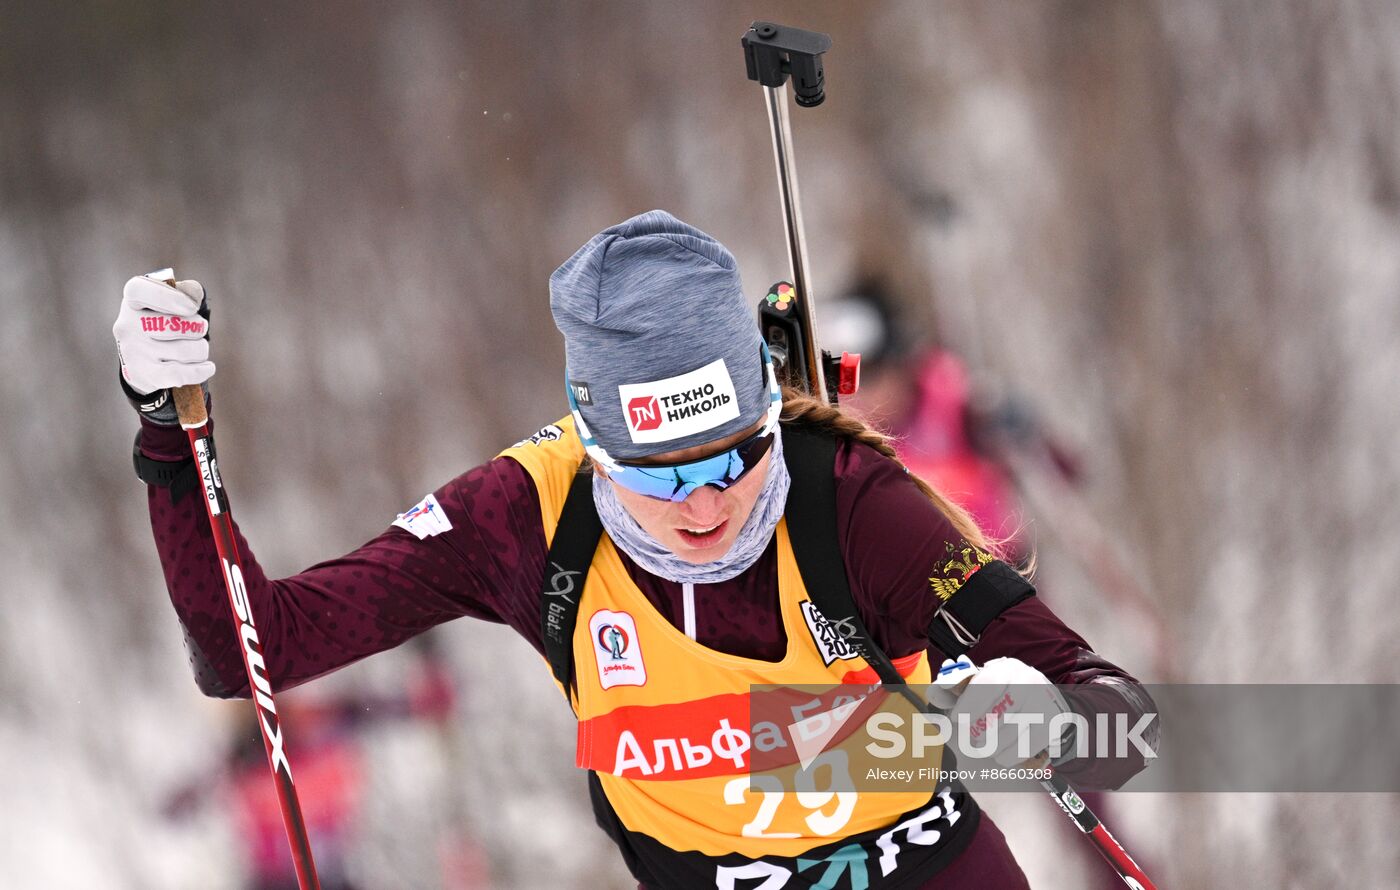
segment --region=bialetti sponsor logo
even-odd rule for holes
[[[282,769],[290,782],[292,773],[283,748],[283,739],[264,658],[260,650],[260,641],[254,625],[241,568],[222,558],[222,565],[236,616],[239,622],[239,630],[252,693],[259,707],[259,717],[271,750],[269,755],[274,772]]]
[[[543,596],[547,598],[556,598],[572,605],[576,605],[575,599],[571,598],[575,588],[574,576],[582,574],[579,570],[566,570],[556,562],[550,563],[556,571],[550,580],[550,588],[543,591]],[[563,626],[563,618],[567,611],[566,607],[546,599],[546,632],[549,636],[562,642],[565,637]]]
[[[723,359],[718,360],[688,373],[665,379],[641,384],[626,384],[619,386],[619,397],[633,443],[652,443],[669,441],[713,429],[740,416],[734,385]]]
[[[153,332],[183,334],[203,334],[206,327],[206,322],[199,320],[194,320],[173,316],[147,316],[140,319],[142,332]]]

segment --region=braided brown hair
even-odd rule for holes
[[[858,418],[833,405],[821,401],[799,390],[784,386],[782,420],[827,431],[840,438],[852,439],[874,449],[908,471],[891,444],[891,437],[871,428]],[[909,472],[909,477],[921,491],[948,520],[955,530],[968,542],[976,548],[999,558],[1003,555],[1003,541],[992,539],[981,529],[966,510],[949,499],[916,474]]]

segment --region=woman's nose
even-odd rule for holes
[[[724,501],[723,493],[710,485],[703,485],[689,494],[685,499],[678,504],[681,514],[689,521],[694,520],[697,525],[704,526],[717,519],[723,511]]]

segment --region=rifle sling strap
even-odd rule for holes
[[[864,658],[884,684],[902,685],[904,681],[886,653],[874,643],[858,613],[848,581],[838,534],[835,477],[836,440],[830,435],[810,428],[789,426],[784,428],[784,453],[792,479],[785,513],[792,549],[808,595],[812,603],[852,648]]]
[[[547,556],[541,596],[541,616],[545,654],[555,678],[569,695],[572,683],[572,641],[578,617],[580,601],[590,568],[603,531],[592,496],[592,468],[577,473],[571,485]]]

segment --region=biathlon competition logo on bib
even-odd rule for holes
[[[623,685],[642,686],[646,683],[646,671],[633,618],[628,613],[599,610],[590,618],[590,632],[601,685],[605,689]]]
[[[632,442],[639,444],[666,442],[712,429],[741,416],[733,382],[722,358],[703,367],[681,375],[648,383],[619,385],[619,394]]]
[[[856,658],[860,653],[847,641],[848,633],[853,632],[854,628],[844,622],[839,624],[830,620],[809,600],[803,600],[800,604],[803,615],[814,642],[826,666],[830,666],[834,660],[848,660]]]

